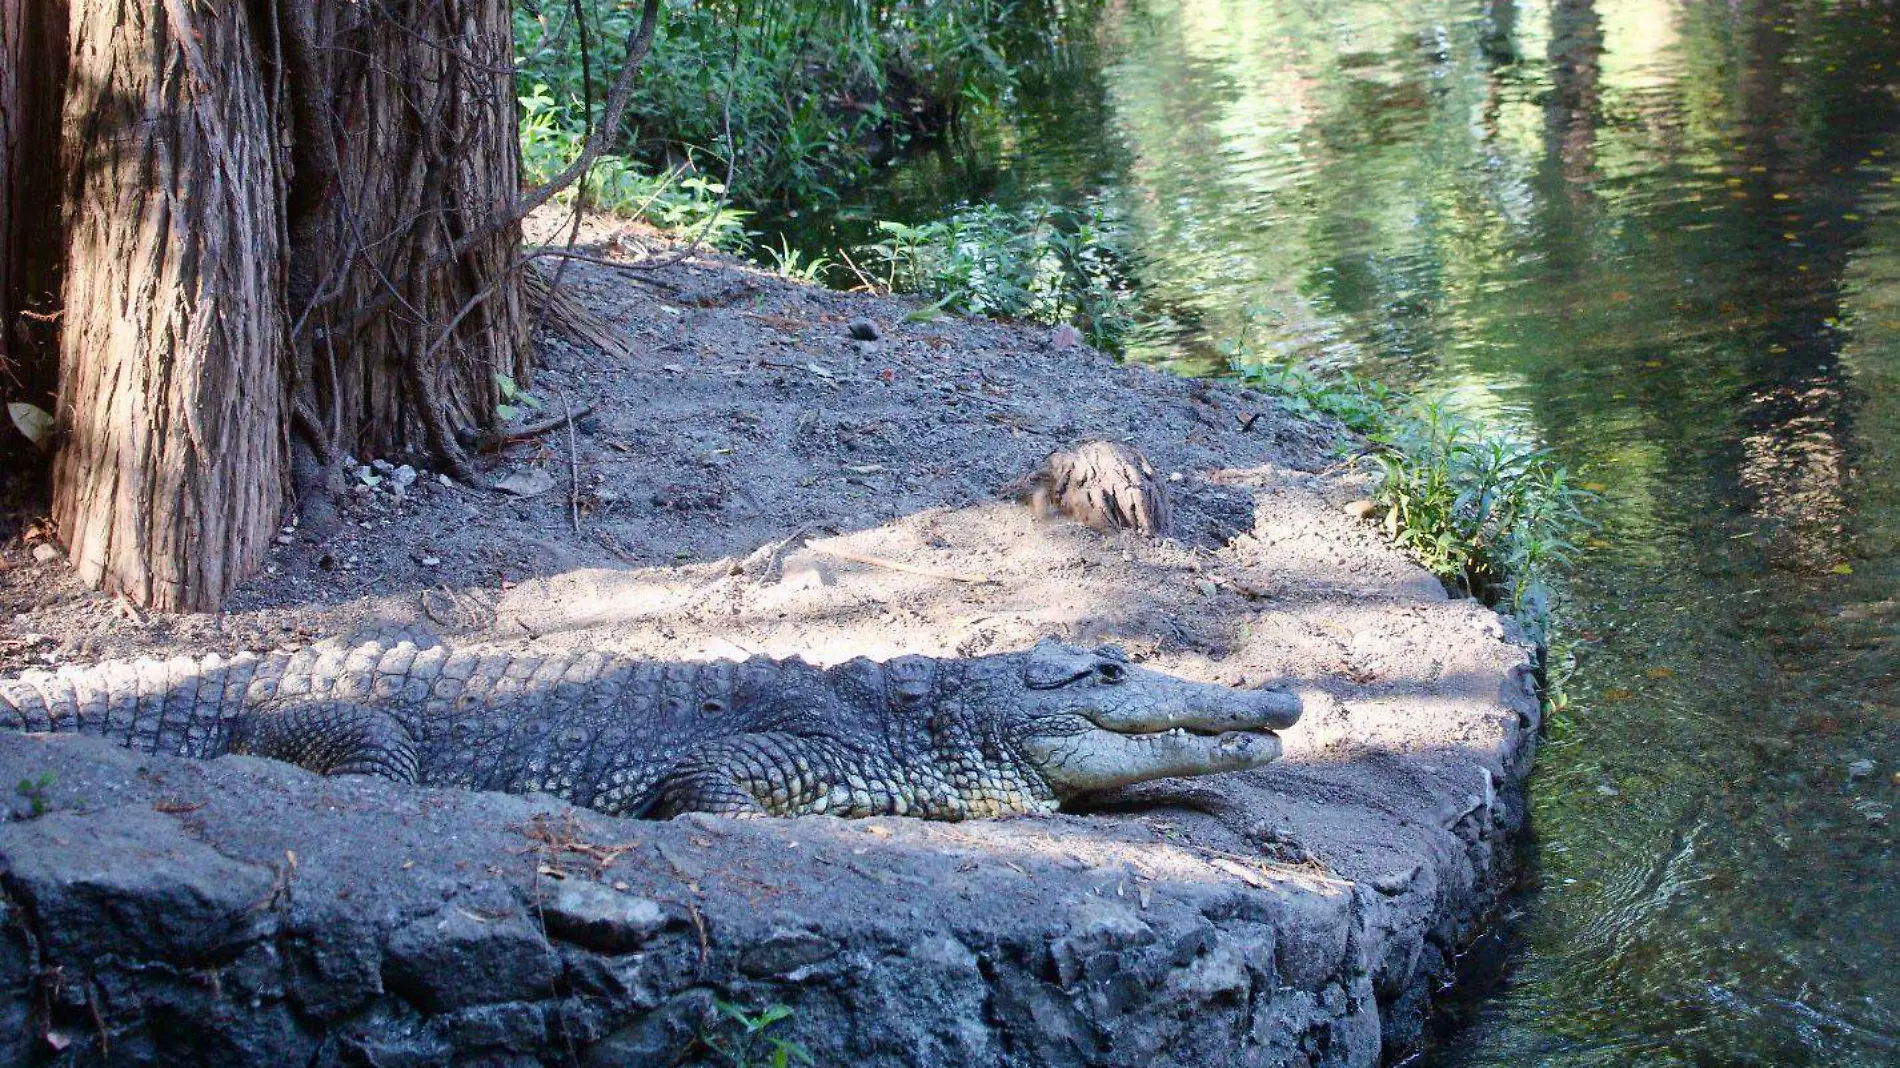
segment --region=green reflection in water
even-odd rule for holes
[[[1900,51],[1891,4],[1845,0],[1554,0],[1532,3],[1343,0],[1133,0],[1107,8],[1094,44],[1022,96],[1019,118],[897,169],[849,214],[802,238],[833,245],[869,218],[930,219],[956,201],[1111,193],[1137,238],[1147,307],[1167,321],[1132,356],[1194,372],[1216,369],[1212,345],[1251,305],[1268,311],[1276,352],[1356,366],[1404,383],[1452,389],[1555,447],[1585,479],[1604,485],[1606,530],[1568,592],[1580,654],[1574,709],[1554,723],[1534,783],[1534,888],[1522,902],[1521,946],[1504,986],[1433,1060],[1456,1065],[1900,1063],[1900,521]]]

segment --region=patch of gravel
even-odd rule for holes
[[[1537,726],[1527,650],[1508,623],[1444,589],[1346,510],[1366,486],[1340,457],[1337,428],[1296,420],[1253,392],[1124,366],[1038,327],[946,318],[915,322],[917,303],[799,286],[716,257],[700,256],[641,279],[576,262],[567,281],[633,354],[612,358],[546,331],[534,391],[547,410],[593,405],[578,429],[509,446],[491,475],[546,473],[547,491],[525,499],[449,484],[425,468],[398,498],[388,477],[351,495],[336,530],[287,529],[260,574],[217,616],[150,617],[79,587],[59,561],[37,561],[23,537],[36,513],[18,472],[0,529],[0,671],[113,657],[272,648],[365,630],[424,629],[457,644],[608,648],[649,657],[968,655],[1024,646],[1041,636],[1120,644],[1139,660],[1188,677],[1243,686],[1289,679],[1309,709],[1278,765],[1242,775],[1148,784],[1102,800],[1094,814],[945,826],[900,820],[629,823],[529,800],[314,778],[264,761],[138,758],[86,740],[0,738],[3,781],[56,769],[49,816],[0,826],[0,878],[19,937],[0,945],[1,1009],[88,1050],[100,991],[103,1029],[132,1062],[204,1055],[219,1041],[261,1056],[302,1058],[654,1063],[702,1056],[711,998],[794,1006],[796,1034],[827,1064],[1369,1064],[1416,1041],[1435,989],[1495,903],[1517,830]],[[1042,520],[995,494],[1050,451],[1096,435],[1133,442],[1170,481],[1178,537],[1159,543]],[[636,938],[609,919],[547,915],[548,879],[519,830],[537,815],[626,847],[584,878],[658,906]],[[152,934],[177,894],[218,923]],[[294,891],[274,883],[266,916],[245,888],[283,866],[296,853]],[[35,1016],[47,968],[72,977],[49,1016]],[[850,336],[858,319],[876,323],[877,342]],[[581,891],[580,911],[619,907]],[[123,923],[85,928],[106,907]]]

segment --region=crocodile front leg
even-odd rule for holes
[[[840,745],[835,739],[814,739],[781,732],[745,733],[704,744],[686,755],[660,785],[653,813],[663,818],[693,811],[733,817],[791,816],[821,814],[851,818],[881,815],[911,815],[953,820],[962,817],[955,798],[941,782],[918,782],[896,759]]]

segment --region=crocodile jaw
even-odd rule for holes
[[[1067,797],[1159,778],[1202,775],[1245,770],[1262,766],[1282,756],[1282,741],[1270,730],[1228,731],[1217,734],[1198,734],[1180,727],[1158,732],[1128,733],[1097,728],[1065,736],[1040,735],[1025,739],[1022,744],[1027,755],[1058,796]]]

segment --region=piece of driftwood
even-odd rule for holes
[[[1171,529],[1172,510],[1165,483],[1157,476],[1147,459],[1131,445],[1096,438],[1050,454],[1037,469],[1005,487],[1005,493],[1031,505],[1039,515],[1062,514],[1100,531],[1132,530],[1150,537],[1166,537]]]
[[[625,330],[615,327],[590,310],[567,287],[555,288],[535,264],[528,264],[521,271],[521,286],[526,299],[537,312],[545,311],[545,323],[574,343],[595,348],[609,357],[629,361],[635,359],[635,353],[628,343]]]

